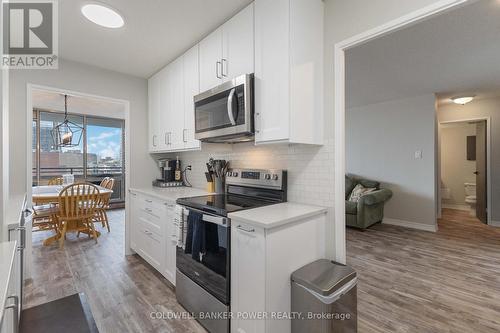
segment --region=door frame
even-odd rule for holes
[[[393,32],[400,30],[429,18],[478,0],[442,0],[390,21],[375,28],[368,30],[339,42],[334,45],[334,139],[334,159],[335,163],[334,178],[334,221],[335,260],[342,263],[346,263],[345,200],[345,89],[345,52],[349,49],[360,45]]]
[[[27,83],[26,89],[26,125],[28,129],[32,129],[33,115],[33,106],[32,95],[34,90],[43,90],[60,94],[88,98],[104,100],[124,105],[123,118],[125,122],[125,145],[124,149],[125,155],[125,207],[126,211],[125,218],[125,225],[124,244],[125,254],[132,254],[130,247],[130,227],[128,209],[130,200],[128,195],[130,183],[130,124],[130,102],[124,99],[120,99],[92,94],[55,87],[36,84],[31,83]],[[27,141],[27,168],[26,172],[27,182],[26,194],[28,203],[31,204],[32,200],[32,141],[33,139],[31,130],[28,130]]]
[[[479,121],[486,121],[487,135],[486,145],[487,155],[486,166],[487,164],[487,173],[486,177],[487,189],[487,225],[492,225],[491,212],[492,208],[491,187],[491,118],[487,116],[483,117],[465,118],[455,120],[443,121],[439,121],[439,125],[447,124],[472,122]],[[439,165],[438,169],[439,181],[436,185],[438,193],[440,193],[440,185],[442,165],[441,164],[441,144],[442,146],[441,137],[441,128],[438,133],[439,137],[438,142],[439,142],[438,149],[438,165]],[[442,211],[441,200],[441,194],[436,199],[438,200],[439,208],[440,215]]]

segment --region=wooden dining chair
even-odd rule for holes
[[[74,231],[78,232],[78,236],[81,232],[88,234],[89,237],[93,237],[97,244],[97,234],[92,221],[99,203],[100,197],[100,192],[97,186],[89,183],[75,183],[63,188],[59,195],[59,211],[57,215],[61,230],[60,243],[61,249],[64,245],[65,236],[67,232]]]
[[[57,231],[57,220],[56,216],[57,210],[57,203],[48,203],[50,204],[37,205],[33,206],[32,232],[52,230]],[[56,177],[49,179],[48,184],[50,186],[59,185],[63,185],[63,177]]]
[[[55,178],[51,178],[48,182],[49,187],[50,186],[57,185],[63,185],[63,177],[53,177]]]
[[[32,225],[32,232],[43,231],[48,231],[52,230],[58,233],[58,222],[57,217],[58,209],[56,205],[50,204],[38,206],[33,206]]]
[[[100,186],[106,188],[107,184],[111,178],[110,177],[107,177],[103,178],[100,184]]]
[[[105,193],[100,195],[100,201],[94,218],[94,222],[101,223],[103,228],[106,227],[109,233],[110,232],[109,219],[108,221],[107,211],[109,208],[109,204],[112,193]],[[104,183],[104,179],[101,183],[101,186],[109,190],[113,190],[115,179],[113,178],[106,177]]]

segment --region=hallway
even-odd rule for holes
[[[482,224],[476,219],[468,216],[468,212],[445,209],[437,233],[426,232],[388,225],[378,224],[363,232],[355,229],[347,229],[347,262],[359,273],[358,301],[359,333],[413,332],[417,333],[460,332],[491,333],[500,331],[500,236],[500,228],[495,228]]]

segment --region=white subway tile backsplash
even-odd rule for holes
[[[202,144],[202,150],[168,155],[172,157],[178,155],[182,162],[183,166],[192,165],[192,171],[188,173],[188,179],[194,187],[205,188],[206,184],[205,174],[206,168],[206,163],[210,157],[229,160],[232,167],[240,167],[265,169],[269,168],[284,169],[288,171],[288,197],[290,201],[329,207],[333,207],[334,173],[334,159],[333,139],[327,139],[324,146],[294,145],[279,144],[255,146],[251,143],[246,143],[230,145],[224,144]]]

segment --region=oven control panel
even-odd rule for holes
[[[226,180],[227,184],[240,185],[248,185],[260,187],[269,188],[282,189],[286,184],[286,177],[287,173],[285,170],[275,169],[238,169],[230,169],[226,174]]]

